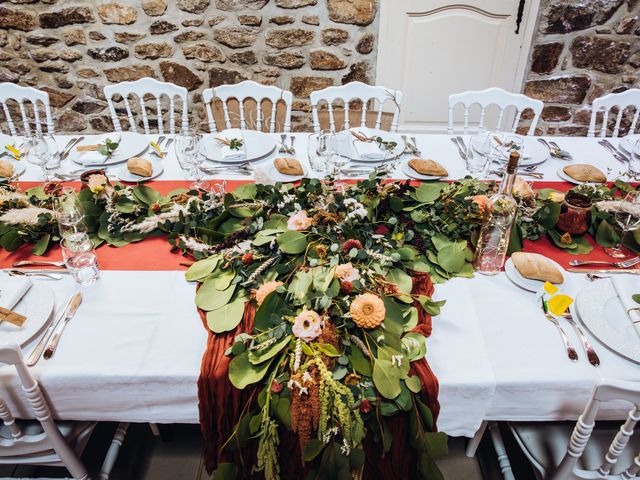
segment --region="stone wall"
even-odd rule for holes
[[[537,32],[534,37],[529,71],[524,87],[525,94],[544,101],[545,105],[539,125],[542,133],[564,135],[586,135],[591,114],[590,103],[596,98],[606,93],[623,91],[630,88],[639,86],[637,69],[640,65],[640,2],[636,0],[590,0],[584,1],[542,0]],[[621,131],[627,130],[631,120],[627,114]]]
[[[249,79],[291,90],[295,96],[293,123],[295,130],[311,129],[308,96],[312,90],[356,80],[369,82],[375,70],[377,18],[377,0],[122,0],[117,3],[71,0],[0,0],[0,80],[33,86],[48,91],[58,131],[111,131],[112,126],[102,89],[104,85],[148,76],[182,85],[190,91],[192,121],[202,124],[205,117],[201,93],[204,88]]]

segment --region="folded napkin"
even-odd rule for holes
[[[12,310],[32,286],[32,282],[30,278],[24,277],[4,277],[0,279],[0,306],[7,309]]]
[[[611,275],[611,281],[614,289],[618,295],[625,311],[628,317],[634,324],[637,333],[640,335],[640,310],[635,310],[629,311],[632,309],[640,308],[640,304],[636,303],[632,298],[633,295],[640,294],[640,286],[636,280],[627,278],[623,275]]]
[[[89,166],[96,165],[102,165],[106,161],[108,157],[96,151],[79,152],[78,156],[81,161],[83,165]],[[121,139],[120,135],[109,134],[105,134],[93,140],[97,144],[104,144],[107,138],[116,143],[120,143]],[[114,155],[118,150],[116,149]]]
[[[242,130],[233,128],[235,129],[231,129],[225,130],[215,137],[221,149],[222,159],[227,160],[241,160],[246,158],[246,152]],[[232,139],[242,140],[242,146],[238,149],[231,149],[230,147],[219,142],[218,139],[234,140]]]
[[[377,142],[373,141],[367,142],[358,140],[353,136],[353,144],[357,154],[362,158],[372,160],[381,160],[385,158],[385,154],[381,149]],[[368,138],[376,137],[378,135],[375,131],[368,128],[361,127],[351,130]]]

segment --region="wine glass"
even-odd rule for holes
[[[634,191],[628,193],[621,202],[618,209],[615,211],[614,216],[616,222],[621,229],[620,240],[614,247],[609,247],[604,249],[607,254],[614,258],[626,258],[631,252],[622,244],[627,233],[640,229],[640,191]]]
[[[43,174],[44,180],[49,181],[53,179],[56,171],[60,165],[60,153],[56,142],[52,135],[40,132],[36,132],[25,141],[26,158],[28,162],[41,168]]]
[[[329,149],[328,166],[329,170],[336,180],[336,189],[341,190],[343,186],[341,180],[342,169],[349,161],[347,154],[349,151],[350,143],[350,134],[348,131],[344,132],[337,132],[329,137]]]
[[[307,146],[310,165],[312,171],[326,175],[328,163],[328,158],[330,155],[330,146],[332,134],[327,130],[323,130],[319,133],[310,135]]]
[[[640,139],[635,144],[633,148],[629,159],[628,166],[628,176],[636,180],[640,180]]]
[[[203,146],[204,138],[202,134],[194,134],[193,149],[190,155],[187,155],[186,161],[192,165],[194,176],[194,181],[189,188],[195,190],[207,190],[210,188],[210,184],[203,179],[203,171],[201,170],[201,166],[205,158],[203,151]]]
[[[84,219],[84,213],[74,189],[69,187],[64,187],[58,194],[54,201],[54,207],[60,235],[63,238],[79,234],[86,234],[87,228]]]
[[[201,145],[201,136],[191,129],[185,128],[180,134],[176,136],[174,147],[179,164],[185,176],[186,181],[191,179],[192,183],[188,188],[195,189],[200,189],[205,183],[202,179],[202,172],[199,168],[204,158],[200,151]]]

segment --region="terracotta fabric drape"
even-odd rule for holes
[[[201,427],[204,443],[205,466],[209,472],[214,471],[220,461],[236,461],[228,456],[218,457],[218,453],[230,436],[247,402],[254,403],[257,388],[248,388],[241,391],[232,386],[228,378],[228,368],[231,358],[223,354],[232,345],[234,337],[240,333],[252,331],[255,308],[253,302],[246,303],[242,321],[234,331],[223,334],[214,334],[208,329],[205,312],[199,311],[208,335],[207,347],[203,356],[198,387],[199,407]],[[392,433],[393,442],[392,449],[383,458],[381,447],[369,438],[365,439],[366,461],[364,478],[410,478],[417,465],[417,459],[409,443],[407,413],[385,418]],[[283,478],[302,478],[304,470],[301,464],[298,443],[291,432],[281,432],[280,458]],[[418,362],[413,362],[411,372],[419,376],[423,387],[421,395],[423,401],[432,411],[435,423],[439,412],[438,393],[438,381],[425,359]],[[428,273],[412,272],[414,294],[433,295],[434,287]],[[419,302],[414,303],[419,312],[419,322],[413,331],[429,337],[432,330],[432,318],[421,306]],[[255,462],[255,450],[251,449],[242,455],[245,464],[249,466]]]

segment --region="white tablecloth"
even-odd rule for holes
[[[42,360],[32,370],[51,402],[58,418],[85,420],[198,423],[196,382],[207,336],[194,307],[194,287],[184,280],[182,272],[138,272],[106,271],[96,285],[85,289],[85,301],[63,336],[58,353],[49,361]],[[552,420],[576,418],[583,408],[595,382],[606,377],[640,381],[640,367],[620,358],[592,339],[602,363],[598,369],[589,365],[582,351],[580,362],[574,363],[567,359],[554,326],[543,318],[529,294],[512,285],[503,273],[493,277],[476,276],[472,279],[455,279],[436,287],[436,298],[448,300],[440,316],[434,318],[433,334],[428,340],[428,359],[440,382],[441,415],[438,428],[451,435],[472,436],[484,419],[525,420]],[[554,138],[563,148],[572,152],[577,162],[594,163],[614,177],[623,167],[592,139],[572,138]],[[465,176],[465,166],[447,135],[424,135],[417,138],[424,157],[436,159],[449,170],[451,178]],[[0,369],[0,394],[24,416],[29,416],[20,398],[14,373],[7,367]],[[50,282],[60,306],[76,287],[69,278],[59,282]],[[171,152],[163,162],[165,170],[160,180],[182,179],[175,155]],[[567,163],[552,158],[538,169],[550,181],[559,181],[556,171]],[[604,418],[625,418],[627,406],[614,405],[602,411]],[[306,162],[306,135],[297,135],[295,145],[300,160]],[[40,180],[39,170],[30,165],[22,180]],[[570,274],[575,292],[588,281],[582,275]],[[566,329],[577,348],[580,342],[568,325]],[[227,174],[226,178],[251,178]],[[404,178],[397,171],[394,178]]]

